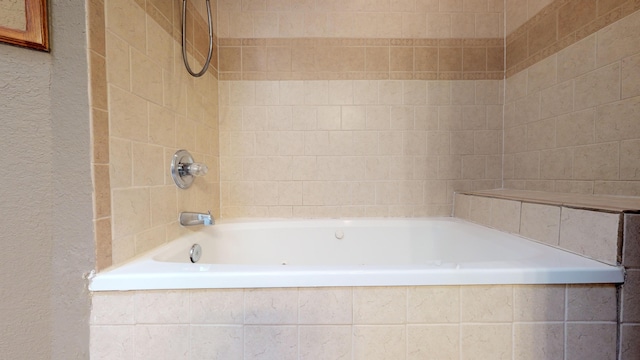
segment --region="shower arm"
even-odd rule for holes
[[[182,55],[185,66],[190,75],[195,77],[199,77],[206,73],[211,61],[213,49],[213,25],[212,20],[210,0],[206,0],[207,13],[208,17],[209,39],[209,45],[208,54],[203,67],[201,71],[197,72],[197,73],[192,70],[189,64],[187,55],[186,32],[186,8],[187,0],[183,0],[182,13]],[[195,49],[195,43],[194,46]]]

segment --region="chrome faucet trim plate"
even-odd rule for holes
[[[195,162],[193,158],[189,152],[185,150],[178,150],[173,156],[171,164],[171,174],[174,181],[179,188],[186,189],[190,187],[194,180],[194,176],[203,176],[208,172],[208,167],[204,164]]]

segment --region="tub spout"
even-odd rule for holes
[[[190,226],[201,225],[210,226],[215,224],[215,220],[210,211],[207,213],[185,212],[180,212],[179,219],[180,225],[185,226]]]

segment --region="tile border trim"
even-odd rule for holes
[[[545,28],[539,26],[551,17],[555,17],[556,29],[560,20],[558,14],[563,7],[572,5],[583,0],[556,0],[544,8],[537,14],[506,37],[506,65],[506,79],[579,41],[613,23],[640,10],[640,0],[628,0],[604,13],[600,13],[598,8],[599,1],[594,0],[596,8],[595,18],[566,35],[561,37],[556,31],[556,36],[545,44],[541,45],[539,50],[534,53],[529,52],[529,41],[533,38],[539,38],[539,30]],[[524,51],[526,55],[522,60],[512,60],[516,50]],[[524,44],[524,48],[514,49],[514,47]]]
[[[220,53],[232,52],[237,63],[221,66],[219,80],[406,80],[500,80],[504,78],[504,40],[499,38],[424,39],[350,38],[219,38]],[[269,68],[267,57],[270,51],[288,51],[289,61],[293,63],[292,49],[304,47],[314,56],[312,65],[305,69],[296,69],[291,63],[285,71]],[[342,66],[331,67],[319,65],[318,56],[327,53],[338,54],[347,50],[358,52],[362,57],[358,67],[347,69]],[[367,56],[368,50],[381,50],[389,55],[383,69],[370,70]],[[247,64],[249,51],[262,54],[260,69],[256,71]],[[421,52],[428,52],[436,57],[430,63],[419,65]],[[402,66],[394,65],[393,60],[394,55],[405,57]],[[473,65],[465,61],[471,59],[472,52],[476,52]]]

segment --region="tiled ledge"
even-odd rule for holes
[[[494,198],[522,201],[532,203],[555,205],[571,208],[618,213],[623,212],[627,212],[631,213],[640,212],[640,197],[628,197],[606,196],[548,192],[505,189],[490,190],[467,192],[461,193],[467,195],[475,195]]]
[[[455,194],[454,215],[459,218],[538,241],[607,263],[628,265],[637,261],[638,249],[640,243],[636,230],[640,215],[625,212],[631,209],[638,209],[630,199],[588,196],[574,196],[563,194],[499,189]]]

